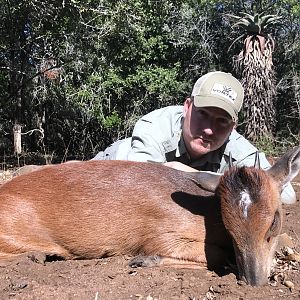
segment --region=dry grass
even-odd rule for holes
[[[15,171],[11,170],[0,170],[0,184],[2,184],[6,181],[11,179],[13,176],[13,172]]]

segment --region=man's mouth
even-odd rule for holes
[[[213,142],[211,139],[207,139],[203,137],[199,136],[201,137],[196,137],[199,139],[205,144],[209,144]]]

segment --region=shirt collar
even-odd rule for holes
[[[179,140],[177,148],[176,147],[175,157],[178,158],[186,154],[187,155],[188,155],[185,144],[183,139],[182,130],[181,130],[179,134]]]

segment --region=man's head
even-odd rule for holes
[[[184,104],[184,113],[183,136],[187,150],[192,159],[196,159],[205,154],[221,147],[227,139],[237,122],[238,114],[243,102],[244,94],[243,88],[239,81],[230,74],[222,72],[211,72],[198,79],[194,86],[191,97],[186,100]]]
[[[234,122],[237,122],[238,117],[238,113],[242,107],[244,96],[244,90],[240,82],[234,77],[230,73],[218,72],[210,72],[205,75],[199,78],[196,82],[193,88],[192,95],[195,107],[216,107],[220,108],[228,113],[232,118]]]

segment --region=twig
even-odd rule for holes
[[[41,133],[42,137],[43,140],[44,136],[44,130],[42,129],[33,129],[26,132],[20,134],[22,135],[26,135],[29,134],[29,135],[33,134],[34,131],[37,131]]]

